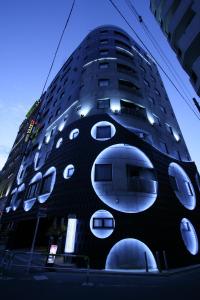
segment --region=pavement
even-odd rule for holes
[[[62,300],[73,299],[106,299],[134,299],[139,300],[148,299],[171,300],[175,299],[188,300],[200,300],[200,265],[190,267],[162,272],[163,273],[130,273],[112,272],[92,270],[81,270],[73,269],[60,272],[50,268],[49,271],[41,272],[34,271],[19,273],[10,273],[0,277],[0,300],[21,299],[32,300],[49,299],[47,300],[56,299]]]

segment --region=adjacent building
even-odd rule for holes
[[[200,29],[200,2],[197,0],[171,0],[167,1],[159,0],[150,0],[150,8],[156,19],[159,23],[171,46],[176,53],[180,63],[189,76],[192,84],[197,94],[200,96]]]
[[[156,271],[159,267],[163,268],[183,266],[200,262],[199,248],[200,186],[199,176],[196,167],[189,154],[170,102],[155,64],[144,50],[123,30],[114,26],[103,26],[95,29],[86,37],[61,68],[43,96],[33,120],[36,125],[35,133],[26,145],[25,151],[21,152],[21,162],[11,188],[6,197],[6,204],[2,220],[2,229],[8,228],[12,222],[13,235],[8,239],[7,248],[11,249],[30,248],[37,218],[41,218],[35,247],[46,250],[53,244],[57,244],[59,253],[82,255],[89,257],[91,267],[102,269],[128,269]]]

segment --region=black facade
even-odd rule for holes
[[[40,208],[45,208],[45,217],[41,221],[36,246],[47,249],[51,242],[59,244],[58,251],[89,256],[92,268],[145,270],[147,264],[150,271],[155,271],[160,263],[163,269],[167,265],[171,268],[198,263],[200,259],[198,242],[199,238],[198,219],[200,214],[199,197],[199,176],[195,165],[191,160],[173,111],[155,64],[127,33],[116,26],[98,27],[88,35],[63,66],[43,96],[36,118],[39,129],[33,139],[28,143],[14,184],[8,198],[2,221],[4,227],[14,222],[13,234],[10,238],[7,247],[13,249],[30,247],[35,224]]]

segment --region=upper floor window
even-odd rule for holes
[[[114,31],[114,35],[115,34],[118,36],[122,37],[128,41],[129,41],[129,37],[127,36],[123,33],[118,31]]]
[[[98,139],[107,138],[111,138],[111,127],[110,125],[106,125],[104,126],[97,126],[96,129],[96,138]]]
[[[105,62],[101,62],[103,63],[99,63],[99,69],[107,69],[109,67],[109,63]]]
[[[101,41],[100,39],[100,44],[103,45],[108,44],[108,39],[102,39]]]
[[[109,86],[109,79],[99,79],[98,83],[99,87],[104,87]]]
[[[112,181],[112,164],[96,164],[95,167],[95,181]]]
[[[64,97],[65,92],[62,92],[60,96],[60,99]]]
[[[166,108],[162,105],[160,105],[160,110],[164,113],[166,114],[167,113]]]
[[[150,85],[148,81],[144,79],[144,84],[148,87],[150,87]]]
[[[119,84],[119,88],[126,88],[134,90],[139,90],[139,87],[138,87],[133,83],[127,80],[120,79],[118,82]]]
[[[154,105],[155,103],[154,97],[153,99],[150,95],[148,98],[148,99],[150,103]]]
[[[110,99],[106,98],[108,99],[104,99],[100,100],[102,99],[97,100],[97,108],[99,109],[103,109],[110,108]]]
[[[156,95],[160,96],[160,92],[156,89],[155,90]]]
[[[130,51],[132,51],[131,47],[127,44],[122,41],[118,40],[115,40],[115,45],[126,49]]]

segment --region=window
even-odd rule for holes
[[[120,79],[118,82],[119,86],[119,88],[127,88],[133,90],[139,90],[139,88],[133,83],[129,81]]]
[[[126,49],[130,51],[132,50],[130,46],[122,41],[118,40],[115,40],[115,45]]]
[[[130,67],[126,65],[122,64],[119,64],[118,62],[117,67],[117,71],[123,73],[132,75],[136,73],[137,72]]]
[[[170,175],[169,174],[170,182],[174,191],[179,191],[179,188],[175,177]]]
[[[96,138],[111,138],[111,126],[97,126],[96,131]]]
[[[150,103],[154,105],[155,103],[155,102],[154,98],[153,98],[149,96],[148,99]]]
[[[108,44],[108,40],[106,39],[102,39],[101,41],[100,39],[100,44],[103,45]]]
[[[165,107],[161,105],[160,106],[160,110],[164,113],[166,114],[167,112]]]
[[[160,96],[160,92],[156,89],[155,90],[156,95]]]
[[[105,62],[104,63],[100,63],[99,65],[99,69],[107,69],[109,67],[109,63]]]
[[[160,142],[161,148],[165,153],[169,153],[168,150],[167,144],[164,142]]]
[[[144,79],[144,84],[148,87],[150,87],[150,85],[148,81]]]
[[[116,54],[118,57],[119,58],[120,58],[128,60],[132,62],[133,60],[133,54],[132,56],[130,52],[130,55],[126,50],[122,51],[124,50],[116,50]]]
[[[29,185],[25,198],[28,199],[34,198],[38,195],[40,186],[40,181],[36,182],[35,182],[30,185]]]
[[[146,72],[144,67],[140,65],[139,67],[141,71],[142,70],[144,72]]]
[[[114,35],[115,33],[116,35],[121,37],[127,40],[128,42],[129,40],[129,38],[124,34],[118,31],[114,31]]]
[[[96,164],[95,167],[95,181],[112,181],[112,164]]]
[[[71,164],[67,166],[64,170],[63,175],[64,179],[67,179],[71,178],[74,173],[75,169],[73,165]]]
[[[51,189],[51,185],[52,179],[53,174],[52,173],[44,177],[43,178],[41,187],[40,194],[45,194],[50,193]]]
[[[102,49],[101,51],[100,49],[100,55],[106,55],[110,52],[106,49]]]
[[[63,97],[65,93],[63,91],[60,96],[60,99],[63,98]]]
[[[161,123],[160,119],[157,115],[153,114],[154,119],[156,124],[161,127]]]
[[[109,79],[99,79],[98,83],[99,87],[104,87],[109,86]]]
[[[97,100],[97,108],[100,109],[105,109],[110,108],[110,99],[104,99],[102,100]]]
[[[187,181],[183,182],[185,183],[185,188],[186,186],[187,193],[189,196],[193,196],[192,188],[191,187],[189,182]]]
[[[56,115],[55,116],[59,115],[61,111],[59,107],[56,112]]]
[[[114,228],[114,222],[113,218],[93,218],[93,229],[108,229],[112,228],[110,229]]]

